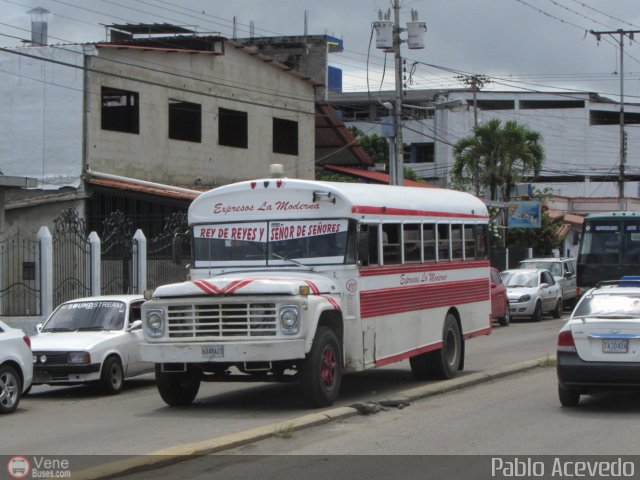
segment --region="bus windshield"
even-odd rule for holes
[[[243,266],[275,266],[339,264],[353,261],[352,249],[348,248],[349,221],[345,219],[324,219],[320,220],[286,220],[238,223],[223,223],[193,226],[194,264],[195,268],[210,267]]]
[[[620,279],[623,275],[637,275],[637,266],[640,262],[640,218],[620,212],[609,215],[603,214],[599,215],[595,218],[585,218],[579,249],[577,275],[578,287],[584,290],[594,286],[598,281]]]

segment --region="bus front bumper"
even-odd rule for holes
[[[141,356],[144,361],[156,363],[197,363],[218,362],[225,363],[248,362],[258,362],[288,360],[305,358],[305,339],[293,339],[264,342],[228,342],[168,343],[141,343],[140,348]]]

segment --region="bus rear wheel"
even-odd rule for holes
[[[301,381],[305,399],[310,407],[315,408],[330,406],[337,399],[341,385],[342,373],[342,350],[338,339],[333,330],[326,327],[318,327],[310,352],[306,357],[301,369]]]
[[[448,379],[454,377],[459,369],[462,361],[462,339],[460,329],[456,317],[452,313],[448,313],[445,319],[443,330],[442,348],[428,353],[427,364],[431,378],[442,379]]]

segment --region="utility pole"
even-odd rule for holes
[[[623,62],[624,58],[624,38],[627,37],[633,42],[635,32],[640,34],[640,30],[627,30],[619,29],[612,31],[598,31],[590,30],[590,33],[594,35],[599,43],[602,35],[619,36],[618,42],[620,54],[620,99],[619,103],[620,115],[619,164],[619,206],[620,210],[626,210],[625,205],[625,195],[624,191],[625,185],[626,140],[624,112],[624,66]]]
[[[394,139],[395,145],[393,166],[396,172],[390,172],[391,175],[390,180],[393,185],[404,185],[404,157],[402,133],[401,123],[402,119],[402,61],[400,43],[401,45],[400,33],[401,29],[400,24],[400,11],[399,0],[393,0],[394,21],[393,30],[393,49],[395,61],[395,101],[394,124]]]
[[[403,40],[399,36],[404,29],[400,27],[400,0],[392,0],[393,15],[393,23],[389,18],[389,11],[385,16],[379,11],[379,20],[372,25],[377,32],[376,48],[382,49],[386,52],[393,52],[395,61],[395,97],[393,109],[393,135],[389,169],[391,185],[404,185],[404,178],[402,124],[402,69],[401,44]],[[418,13],[412,9],[411,13],[412,19],[407,24],[408,38],[407,42],[410,49],[419,49],[424,48],[423,37],[427,29],[425,23],[418,20]]]
[[[473,93],[474,128],[476,130],[478,126],[477,103],[477,92],[481,90],[486,84],[490,82],[489,78],[483,75],[460,75],[455,78],[471,88]],[[479,169],[479,164],[476,164],[474,175],[475,196],[479,196],[480,192]]]

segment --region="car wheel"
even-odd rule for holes
[[[337,399],[341,385],[342,373],[342,351],[340,342],[332,329],[325,327],[318,327],[310,352],[306,357],[301,368],[301,381],[305,399],[309,405],[314,408],[329,406]]]
[[[124,384],[124,375],[122,366],[120,361],[116,356],[111,356],[106,359],[103,365],[100,381],[100,386],[104,393],[110,395],[114,395],[120,393]]]
[[[505,313],[503,317],[499,319],[499,324],[502,326],[508,326],[510,323],[511,318],[509,305],[507,304],[506,308],[505,309]]]
[[[452,313],[448,313],[445,319],[443,330],[442,342],[443,344],[442,348],[431,352],[427,352],[427,366],[432,378],[441,379],[448,379],[455,376],[460,367],[462,359],[462,340],[458,323],[456,318]]]
[[[579,404],[580,394],[579,392],[574,390],[568,389],[558,384],[558,394],[560,403],[564,407],[574,407]]]
[[[17,372],[12,366],[6,365],[0,367],[0,414],[6,414],[11,413],[16,410],[21,398],[21,391],[22,387],[20,377]]]
[[[536,304],[532,317],[532,321],[536,322],[540,322],[542,318],[542,308],[541,303],[539,300]]]
[[[161,397],[168,406],[183,406],[188,405],[193,402],[198,393],[201,382],[201,372],[197,369],[189,366],[185,372],[162,372],[161,365],[156,363],[155,370],[155,374],[158,390]]]
[[[553,317],[557,319],[562,317],[561,316],[563,311],[563,301],[560,297],[557,301],[556,306],[553,312],[552,311]]]

